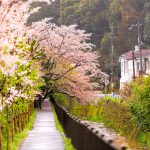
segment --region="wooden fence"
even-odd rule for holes
[[[6,131],[7,137],[7,150],[10,150],[10,141],[12,140],[13,143],[16,133],[19,133],[23,131],[26,125],[29,121],[29,119],[31,115],[34,108],[34,103],[32,103],[29,108],[28,111],[24,112],[21,113],[16,115],[13,111],[13,110],[12,108],[12,113],[10,116],[9,111],[10,113],[8,106],[6,108],[6,124],[5,124],[7,132]],[[0,123],[0,150],[4,150],[3,145],[3,129],[4,125]]]

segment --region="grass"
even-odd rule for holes
[[[27,124],[24,130],[20,133],[15,134],[14,141],[12,142],[11,140],[10,145],[10,150],[18,150],[21,143],[26,137],[28,133],[28,131],[32,129],[33,127],[36,115],[36,111],[33,111],[32,115],[31,115],[29,123]],[[3,144],[3,149],[6,150],[7,148],[6,149],[7,142],[5,138]]]
[[[121,100],[123,99],[114,97],[108,96],[104,97],[103,96],[102,100],[107,101],[109,101],[117,103],[121,103],[123,101]]]
[[[56,113],[53,106],[52,107],[52,108],[54,115],[56,127],[57,129],[62,135],[65,147],[64,150],[75,150],[75,149],[72,144],[71,141],[71,139],[65,137],[63,128],[62,127],[58,120]]]

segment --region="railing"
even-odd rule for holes
[[[16,115],[14,114],[10,117],[9,111],[8,110],[8,106],[6,109],[6,117],[7,115],[6,123],[7,124],[3,125],[0,123],[0,150],[4,150],[3,145],[3,126],[5,126],[6,128],[7,139],[6,140],[7,145],[6,148],[8,150],[10,150],[10,145],[11,141],[14,142],[15,134],[22,132],[29,121],[31,115],[34,108],[34,103],[33,103],[31,104],[30,105],[28,111],[20,113],[21,114]]]
[[[58,105],[56,101],[52,98],[54,97],[50,97],[51,101],[54,106],[58,119],[62,126],[64,130],[67,137],[71,138],[73,146],[78,150],[120,150],[125,150],[126,148],[127,147],[122,147],[118,148],[114,145],[112,140],[107,140],[107,141],[103,138],[104,136],[93,128],[89,128],[88,124],[84,124],[80,122],[82,121],[73,116],[65,110],[66,109],[59,105]]]

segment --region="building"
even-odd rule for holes
[[[122,89],[125,84],[129,82],[135,77],[139,76],[141,73],[146,75],[150,74],[150,49],[142,49],[141,52],[141,54],[138,47],[136,47],[134,51],[130,51],[121,55],[119,58],[119,59],[121,66],[121,72],[120,85],[120,89]],[[139,60],[142,60],[142,69],[141,66],[141,61]]]

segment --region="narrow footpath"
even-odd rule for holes
[[[57,130],[55,124],[54,116],[52,110],[51,106],[49,101],[45,100],[44,99],[43,106],[42,110],[38,111],[37,114],[36,119],[34,124],[34,128],[30,131],[27,137],[23,142],[21,145],[19,150],[64,150],[64,145],[63,140],[61,135]]]

